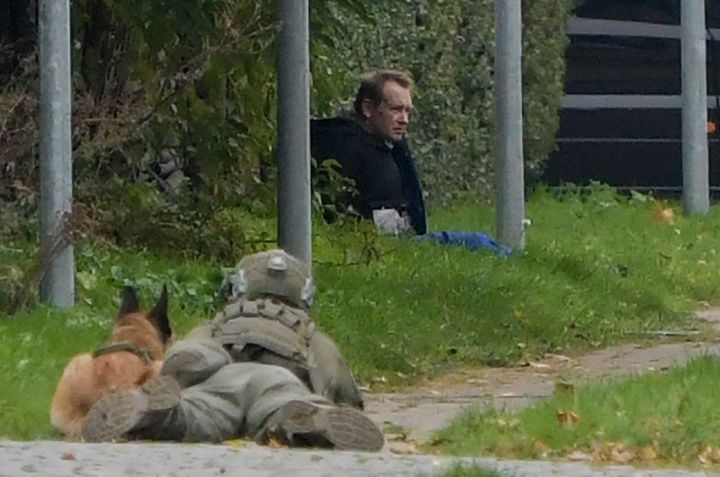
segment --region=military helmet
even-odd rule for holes
[[[242,297],[251,300],[267,296],[273,296],[284,300],[292,305],[307,309],[311,306],[315,292],[315,288],[307,266],[300,260],[280,249],[258,253],[246,256],[240,261],[235,270],[228,278],[231,298],[237,298]]]

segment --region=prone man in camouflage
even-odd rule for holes
[[[230,301],[210,324],[200,326],[170,348],[166,355],[160,376],[138,389],[114,393],[95,404],[86,417],[82,435],[87,442],[107,441],[119,438],[216,442],[239,437],[251,437],[263,445],[273,440],[289,446],[309,446],[376,451],[383,447],[383,434],[363,412],[363,399],[347,364],[333,341],[317,329],[307,313],[312,303],[315,289],[307,266],[280,249],[246,256],[224,283]]]

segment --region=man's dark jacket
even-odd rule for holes
[[[334,159],[341,165],[343,175],[354,180],[358,193],[350,202],[363,217],[372,218],[372,210],[380,208],[394,208],[408,213],[413,228],[418,236],[427,233],[425,206],[415,162],[405,138],[391,145],[369,132],[354,118],[337,117],[311,121],[311,145],[312,155],[319,164],[328,159]]]

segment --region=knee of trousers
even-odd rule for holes
[[[236,363],[225,366],[212,377],[211,382],[216,383],[223,387],[229,386],[242,391],[243,397],[251,402],[260,397],[276,393],[284,394],[290,392],[296,395],[310,394],[309,390],[295,374],[285,368],[273,365],[245,362],[247,363]]]
[[[222,362],[226,364],[233,361],[229,354],[219,342],[211,338],[201,338],[203,339],[182,340],[177,342],[170,347],[165,356],[165,361],[174,356],[180,354],[188,353],[200,356],[209,362]]]
[[[185,386],[204,380],[224,366],[233,361],[221,344],[211,339],[200,339],[180,341],[174,344],[165,356],[164,363],[161,373],[172,376]]]

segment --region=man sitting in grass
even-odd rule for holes
[[[114,393],[96,403],[88,413],[81,433],[85,440],[93,442],[127,438],[215,442],[236,438],[250,437],[263,444],[272,442],[293,446],[311,446],[372,451],[380,450],[385,442],[382,433],[362,412],[363,399],[346,363],[335,344],[316,328],[308,313],[315,291],[312,279],[305,264],[279,249],[244,257],[228,281],[230,301],[211,323],[197,328],[184,340],[173,345],[165,356],[160,376],[138,389]]]
[[[352,206],[363,218],[373,219],[379,230],[395,235],[404,234],[412,228],[420,241],[429,240],[437,243],[460,245],[470,249],[489,249],[501,255],[509,254],[509,249],[498,244],[491,238],[480,232],[445,231],[428,234],[424,198],[415,162],[409,147],[406,134],[413,106],[412,97],[413,80],[407,75],[396,70],[380,70],[364,76],[355,98],[353,111],[334,118],[311,121],[311,149],[313,158],[321,165],[324,161],[333,160],[338,162],[345,177],[353,181],[357,190],[355,195],[345,191],[337,191],[340,207]]]
[[[353,197],[339,197],[344,206],[351,205],[362,217],[375,220],[379,227],[394,233],[404,232],[411,227],[419,236],[426,233],[425,205],[417,170],[405,136],[413,106],[411,95],[413,84],[411,78],[402,72],[391,70],[382,70],[367,75],[363,78],[355,99],[353,111],[334,118],[311,121],[311,142],[312,156],[320,163],[331,158],[341,165],[341,173],[354,181],[358,193]]]

